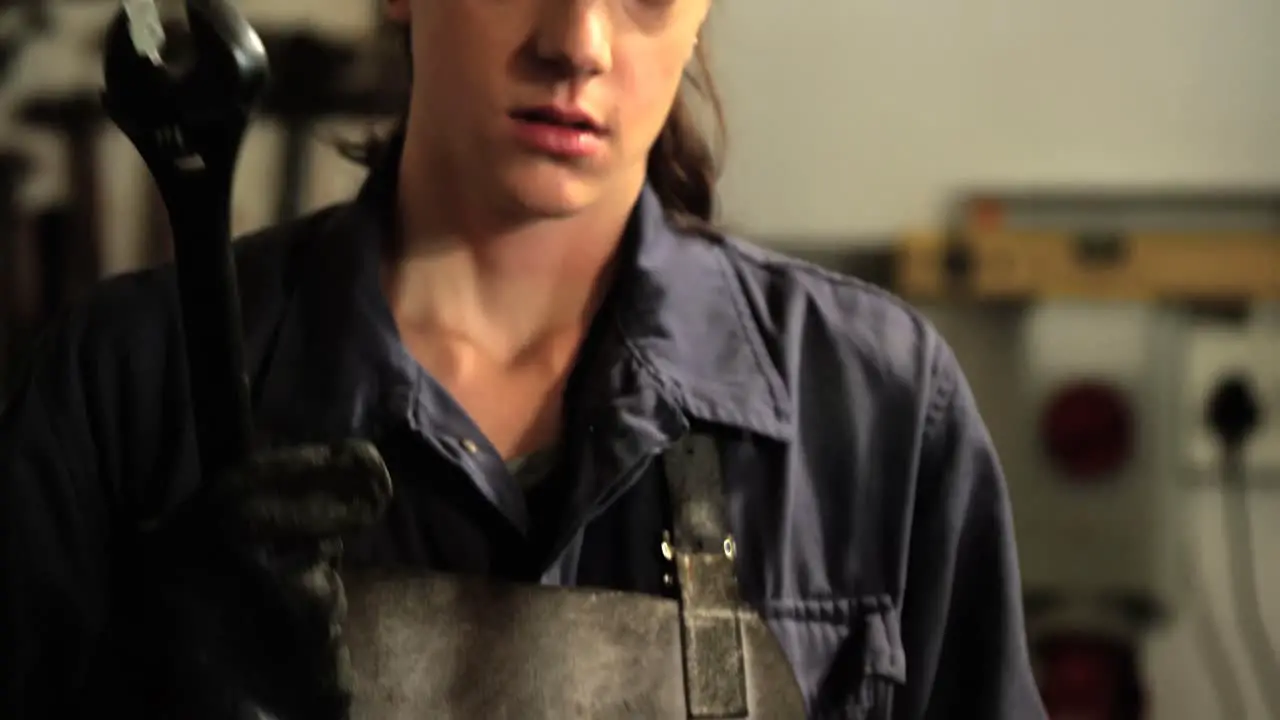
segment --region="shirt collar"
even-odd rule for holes
[[[259,359],[264,367],[259,409],[268,434],[293,439],[313,439],[367,432],[384,419],[406,419],[421,430],[430,430],[431,414],[421,409],[449,401],[401,346],[379,282],[378,250],[392,228],[397,154],[391,151],[376,166],[355,200],[328,213],[299,251],[297,282],[283,310],[272,357]],[[687,418],[739,429],[782,440],[791,437],[790,401],[748,300],[747,282],[720,241],[677,231],[670,225],[654,191],[646,186],[637,204],[623,247],[618,282],[598,322],[614,322],[620,342],[652,390]]]
[[[632,220],[636,237],[633,254],[620,275],[627,280],[619,289],[623,295],[614,306],[624,341],[689,415],[701,420],[735,427],[784,440],[790,430],[789,399],[747,299],[746,288],[750,281],[732,261],[723,241],[674,230],[654,190],[645,187]]]

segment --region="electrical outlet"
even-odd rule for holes
[[[1184,393],[1185,442],[1190,468],[1202,478],[1216,476],[1220,466],[1221,454],[1219,443],[1206,421],[1206,405],[1218,381],[1228,373],[1244,372],[1252,379],[1263,414],[1261,424],[1246,448],[1246,467],[1249,474],[1280,474],[1280,328],[1202,326],[1190,330],[1186,347]]]

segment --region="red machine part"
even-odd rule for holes
[[[1060,636],[1038,643],[1037,652],[1041,695],[1051,720],[1141,720],[1145,715],[1145,700],[1136,649],[1118,641],[1086,636]]]
[[[1002,229],[1005,219],[1005,210],[1004,203],[995,198],[979,197],[971,200],[966,209],[966,219],[970,229],[980,232],[995,232]]]
[[[1052,463],[1069,479],[1081,482],[1098,482],[1114,477],[1133,456],[1135,444],[1135,423],[1131,404],[1125,393],[1111,384],[1094,380],[1080,380],[1064,386],[1050,396],[1043,412],[1040,429],[1043,446]]]

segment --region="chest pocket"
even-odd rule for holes
[[[898,612],[887,596],[870,596],[861,598],[778,601],[766,601],[762,608],[765,619],[788,653],[805,696],[809,720],[891,720],[894,696],[906,681],[905,655],[902,644]]]

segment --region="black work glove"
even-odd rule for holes
[[[141,625],[156,649],[152,688],[144,688],[164,716],[207,719],[340,720],[347,716],[351,695],[349,659],[340,632],[347,607],[339,571],[343,538],[377,522],[391,497],[391,481],[379,454],[371,444],[355,441],[333,446],[301,446],[262,454],[191,500],[148,540],[142,584],[151,588],[140,597]]]

